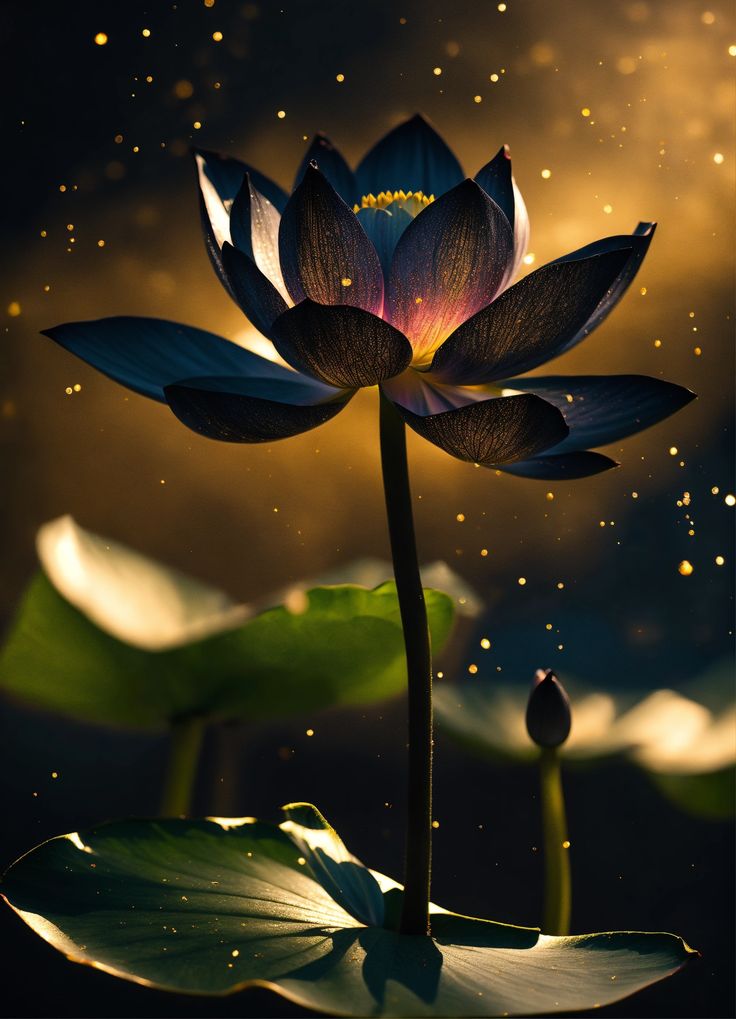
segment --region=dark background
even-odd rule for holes
[[[459,636],[447,657],[445,681],[472,682],[467,665],[478,664],[477,677],[526,682],[540,664],[611,689],[687,685],[731,652],[733,605],[732,471],[733,72],[736,31],[728,3],[508,0],[506,12],[486,2],[244,3],[227,0],[128,3],[3,3],[0,7],[3,77],[4,269],[0,286],[0,442],[3,476],[0,619],[7,621],[35,564],[33,541],[38,524],[60,513],[226,588],[242,600],[365,555],[387,555],[377,451],[375,393],[363,393],[336,422],[284,444],[244,448],[210,443],[184,430],[167,410],[119,388],[37,335],[40,329],[63,321],[121,313],[176,318],[236,339],[253,332],[213,278],[200,240],[190,144],[240,154],[288,187],[311,133],[325,129],[354,163],[378,135],[418,109],[434,120],[471,175],[506,141],[531,215],[534,267],[601,235],[631,230],[639,219],[659,219],[659,232],[635,285],[605,326],[549,371],[657,374],[693,388],[701,398],[675,418],[606,452],[623,461],[621,470],[566,486],[522,481],[471,468],[412,438],[410,447],[421,554],[446,560],[479,590],[488,607],[485,618]],[[573,930],[674,930],[704,954],[687,972],[607,1011],[610,1016],[732,1016],[733,841],[731,825],[688,817],[665,801],[642,773],[617,763],[567,775],[575,889]],[[402,873],[403,705],[397,703],[365,712],[342,712],[210,734],[198,795],[200,811],[274,815],[286,800],[314,800],[364,861],[392,875]],[[1,864],[43,839],[109,817],[155,813],[165,741],[78,727],[4,703],[0,717]],[[450,908],[513,922],[538,923],[542,880],[534,771],[478,762],[438,737],[434,899]],[[3,1009],[17,1016],[302,1015],[264,991],[208,1002],[157,994],[66,963],[6,910],[0,917],[5,966]],[[686,578],[676,568],[686,558],[695,568]]]

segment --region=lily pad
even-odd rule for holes
[[[317,1012],[345,1016],[489,1016],[549,1014],[607,1005],[675,972],[697,954],[674,935],[618,932],[559,938],[543,936],[536,930],[463,916],[432,906],[432,937],[405,936],[391,929],[402,889],[389,878],[365,868],[346,848],[318,811],[305,803],[285,807],[287,820],[279,826],[248,818],[112,822],[86,832],[57,837],[33,850],[10,868],[1,887],[7,902],[33,930],[70,959],[150,987],[194,994],[222,995],[262,985]]]
[[[197,717],[207,720],[259,720],[339,705],[372,703],[402,692],[406,681],[403,639],[395,585],[387,582],[373,589],[347,584],[293,590],[282,595],[283,603],[259,610],[237,605],[223,594],[115,543],[84,531],[66,517],[41,530],[38,543],[44,569],[32,579],[0,655],[0,690],[28,704],[84,721],[112,726],[152,730],[163,729],[179,718]],[[434,649],[440,649],[450,632],[454,601],[441,591],[425,591]]]

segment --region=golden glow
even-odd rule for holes
[[[552,174],[551,170],[547,168],[543,168],[541,172],[541,177],[546,180],[550,179]]]
[[[713,156],[713,162],[718,165],[722,165],[725,159],[724,154],[720,152],[716,152]]]
[[[173,90],[177,99],[186,99],[191,97],[194,91],[192,83],[185,79],[183,79],[176,82]],[[122,140],[122,136],[120,136],[121,142]]]
[[[22,308],[20,303],[17,301],[11,301],[7,308],[7,312],[10,317],[17,317],[21,315]]]
[[[107,44],[108,40],[108,36],[103,32],[98,32],[94,38],[94,42],[99,46],[103,46]]]
[[[684,560],[679,563],[678,568],[678,572],[683,576],[690,576],[694,572],[694,568],[688,560]]]
[[[214,42],[218,42],[222,41],[223,37],[223,33],[220,31],[216,31],[212,33],[212,38]]]

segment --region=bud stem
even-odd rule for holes
[[[429,904],[431,865],[432,776],[432,682],[430,642],[426,609],[418,564],[407,459],[405,425],[393,405],[381,393],[380,402],[380,438],[384,491],[393,565],[405,644],[408,680],[408,794],[404,892],[399,929],[401,934],[424,935],[429,934]]]
[[[202,718],[190,716],[172,722],[170,733],[170,750],[160,810],[162,816],[174,817],[190,815],[193,789],[202,746],[205,725]]]
[[[571,882],[569,848],[559,753],[557,748],[542,748],[540,755],[540,770],[545,876],[543,933],[562,936],[569,934],[571,905]]]

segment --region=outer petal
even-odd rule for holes
[[[280,212],[285,206],[288,198],[281,188],[263,174],[238,160],[203,150],[195,150],[194,154],[198,175],[200,202],[200,211],[206,247],[215,271],[223,284],[232,296],[232,292],[222,265],[221,250],[225,241],[232,241],[229,218],[231,206],[242,186],[247,174],[258,191]],[[249,255],[254,254],[249,242],[245,250]]]
[[[233,201],[239,190],[247,173],[255,187],[276,207],[279,212],[283,212],[288,199],[286,192],[270,178],[248,164],[229,156],[224,156],[208,150],[196,149],[194,153],[198,163],[201,159],[207,177],[213,185],[221,201],[225,204]]]
[[[321,425],[339,413],[353,395],[353,391],[337,391],[304,377],[288,373],[295,378],[292,384],[261,386],[240,378],[201,378],[191,379],[166,387],[165,396],[173,412],[187,427],[206,437],[222,441],[249,443],[269,442],[293,436]],[[333,397],[325,401],[325,392]]]
[[[288,309],[288,305],[279,292],[265,276],[250,257],[226,242],[223,247],[221,256],[223,269],[227,279],[229,289],[237,304],[255,327],[266,336],[271,336],[271,327],[275,319]]]
[[[345,203],[351,205],[360,198],[358,191],[358,186],[353,172],[337,147],[323,133],[317,133],[312,140],[295,176],[294,189],[300,184],[308,167],[313,161]]]
[[[695,394],[679,385],[646,376],[623,375],[619,376],[553,376],[509,380],[504,384],[509,388],[537,394],[560,409],[569,428],[569,436],[550,452],[558,453],[611,443],[643,430],[671,415],[695,398]]]
[[[542,399],[525,394],[521,396],[501,397],[470,404],[460,408],[426,416],[416,415],[397,404],[398,409],[409,425],[420,435],[459,459],[488,466],[507,463],[526,458],[558,444],[568,432],[560,411]]]
[[[617,235],[594,242],[561,258],[556,262],[565,262],[608,252],[628,250],[629,255],[621,270],[617,279],[583,327],[567,342],[561,353],[576,345],[603,321],[621,299],[634,279],[647,252],[656,228],[656,223],[640,222],[632,235]]]
[[[561,353],[589,318],[616,280],[630,254],[626,248],[574,261],[549,263],[507,290],[496,300],[461,325],[436,352],[431,367],[432,376],[443,382],[456,384],[483,383],[503,378],[512,372],[525,372]]]
[[[303,180],[290,198],[281,220],[279,244],[281,268],[289,291],[296,304],[306,298],[325,304],[357,306],[379,315],[383,302],[383,277],[378,256],[352,210],[348,208],[318,169],[310,165],[305,172]]]
[[[389,132],[367,153],[356,170],[357,183],[360,193],[365,195],[390,190],[421,190],[426,194],[441,195],[463,180],[463,171],[455,156],[434,128],[421,115],[415,115]]]
[[[499,469],[512,475],[539,480],[554,481],[572,480],[595,475],[620,466],[617,462],[602,454],[592,451],[578,451],[568,453],[543,455],[511,464],[500,466]]]
[[[49,337],[112,379],[145,396],[164,402],[164,387],[180,379],[200,375],[229,375],[261,380],[290,380],[294,373],[214,334],[189,326],[158,319],[133,317],[115,317],[95,321],[68,323],[42,332]]]
[[[527,249],[529,241],[529,219],[525,203],[512,174],[512,166],[508,146],[503,146],[492,160],[480,170],[474,179],[503,210],[512,226],[514,235],[514,257],[508,274],[507,281],[513,280],[517,273]]]
[[[250,175],[246,175],[240,190],[232,205],[230,217],[230,230],[234,246],[252,258],[260,271],[269,281],[288,304],[290,300],[282,275],[279,260],[278,241],[280,221],[281,217],[277,209],[252,183]]]
[[[359,221],[376,250],[378,254],[385,280],[388,279],[393,256],[397,243],[404,232],[414,219],[404,208],[393,202],[388,208],[384,209],[369,207],[360,209],[356,214]]]
[[[386,317],[409,338],[415,352],[415,360],[422,362],[458,326],[481,308],[490,303],[503,285],[513,253],[513,236],[506,216],[475,182],[467,180],[424,209],[402,235],[394,253],[388,287]]]
[[[321,305],[307,300],[282,315],[273,325],[275,349],[295,368],[334,386],[349,388],[374,385],[403,371],[410,363],[412,350],[408,340],[388,323],[364,310],[346,305],[338,306]]]

